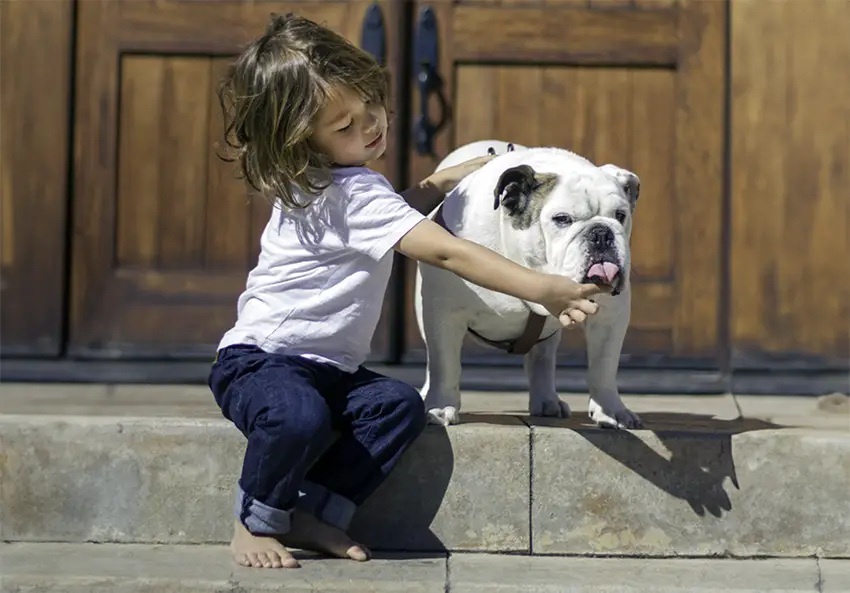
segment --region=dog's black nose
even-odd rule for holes
[[[591,227],[588,231],[588,240],[595,248],[601,250],[610,247],[614,241],[614,234],[610,227],[603,224],[598,224]]]

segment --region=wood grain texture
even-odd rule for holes
[[[673,318],[670,314],[676,307],[676,280],[671,269],[674,252],[675,222],[669,212],[674,211],[672,191],[674,160],[671,155],[675,122],[675,71],[660,69],[637,70],[612,68],[464,65],[455,67],[455,145],[486,137],[509,139],[528,145],[545,144],[569,148],[600,163],[610,162],[641,172],[643,192],[637,218],[633,252],[635,272],[635,294],[630,336],[625,353],[626,358],[672,349]],[[409,292],[407,337],[411,358],[421,358],[423,345],[413,320],[412,292]],[[566,332],[561,350],[565,360],[582,358],[583,340],[582,332]],[[470,360],[502,359],[500,354],[469,339],[465,348]],[[412,288],[414,269],[408,271],[408,291]]]
[[[811,2],[738,0],[732,4],[732,100],[731,261],[733,366],[737,368],[774,368],[847,369],[850,355],[850,151],[850,40],[850,3],[837,0],[820,0]]]
[[[104,335],[108,334],[113,315],[109,309],[111,297],[109,279],[114,258],[115,232],[115,194],[117,166],[116,159],[118,119],[118,94],[120,81],[118,69],[117,26],[119,4],[105,0],[95,0],[78,5],[77,18],[76,93],[74,121],[74,187],[71,277],[70,350],[98,348]]]
[[[173,0],[134,0],[121,3],[117,24],[120,33],[118,37],[121,50],[138,52],[228,55],[237,53],[243,45],[264,31],[271,13],[286,14],[290,12],[309,18],[339,32],[345,31],[349,8],[346,0],[298,1],[253,1],[249,2],[206,0],[177,1]]]
[[[649,57],[635,57],[637,68],[619,62],[618,52],[628,45],[617,28],[624,13],[653,12],[638,6],[577,6],[545,13],[551,22],[544,24],[538,7],[486,3],[436,4],[441,46],[440,72],[445,82],[443,92],[450,100],[452,118],[435,139],[436,155],[427,157],[411,153],[417,179],[424,177],[454,147],[473,140],[495,137],[530,145],[553,145],[571,149],[598,164],[613,163],[636,172],[642,179],[642,194],[636,213],[633,239],[634,309],[623,359],[638,364],[661,357],[717,368],[722,351],[719,343],[723,158],[723,57],[725,2],[680,2],[654,12],[652,17],[666,23],[663,36],[676,51],[661,68]],[[593,23],[596,17],[609,26],[611,51],[597,53],[593,67],[566,57],[558,63],[540,43],[552,22]],[[423,345],[414,320],[412,302],[413,270],[407,271],[406,334],[409,360],[421,360]],[[564,363],[584,358],[581,332],[566,332],[562,348]],[[513,359],[468,341],[468,359],[499,364]],[[498,24],[511,21],[511,33],[496,42]],[[583,40],[584,48],[593,48],[593,30]],[[526,31],[531,42],[519,42],[517,31]]]
[[[256,246],[251,241],[251,220],[252,206],[246,182],[240,178],[238,163],[221,160],[228,155],[223,135],[223,119],[218,99],[215,92],[235,56],[213,58],[210,65],[210,78],[207,96],[209,103],[209,119],[208,123],[206,215],[205,233],[204,268],[208,270],[244,270],[252,264],[251,255],[256,256]]]
[[[66,305],[64,290],[66,251],[70,114],[70,99],[73,5],[72,1],[32,2],[13,0],[0,3],[0,137],[0,307],[3,355],[52,356],[59,354],[62,347],[64,313]]]
[[[163,124],[163,92],[166,58],[159,56],[128,56],[123,59],[121,79],[121,116],[118,133],[119,137],[118,190],[116,210],[116,262],[118,266],[156,267],[159,259],[159,237],[160,199],[161,155],[162,142],[160,131]]]
[[[585,10],[544,6],[496,7],[477,5],[460,5],[453,11],[454,25],[454,59],[465,61],[537,62],[593,64],[670,65],[675,63],[677,54],[677,15],[675,10],[661,11],[636,11],[629,9]]]
[[[209,357],[222,334],[235,320],[235,305],[249,269],[256,265],[261,231],[269,220],[270,204],[248,193],[246,184],[236,176],[235,164],[221,161],[215,153],[221,149],[221,113],[214,90],[243,42],[263,32],[271,12],[295,12],[327,25],[358,41],[362,16],[368,5],[364,0],[316,2],[139,1],[135,2],[86,2],[79,5],[79,40],[75,159],[77,170],[76,182],[71,352],[82,357]],[[383,320],[373,359],[387,359],[387,319]],[[395,157],[375,166],[383,172]]]
[[[635,0],[589,0],[591,9],[602,10],[618,8],[631,8],[635,6]]]
[[[674,145],[675,120],[671,115],[675,110],[676,92],[676,71],[661,69],[642,69],[631,72],[632,82],[631,109],[631,170],[637,172],[641,180],[641,194],[635,214],[631,242],[634,280],[638,282],[645,278],[660,279],[671,278],[675,275],[674,264],[676,242],[676,198],[673,187],[674,170],[676,165]]]
[[[156,197],[160,202],[160,216],[157,223],[159,243],[159,268],[193,268],[202,265],[204,250],[208,167],[210,103],[209,97],[211,61],[205,55],[167,58],[163,77],[162,116],[158,130],[161,146],[158,156],[162,173]]]
[[[725,2],[690,0],[680,2],[680,59],[677,71],[676,124],[675,148],[676,250],[675,270],[678,278],[678,297],[674,313],[674,342],[676,350],[686,356],[711,358],[720,356],[720,319],[722,258],[723,192],[724,161],[723,155],[724,91]]]

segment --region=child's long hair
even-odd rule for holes
[[[265,34],[249,44],[231,67],[217,90],[225,125],[223,138],[232,151],[222,160],[239,161],[242,175],[255,190],[267,198],[277,200],[290,209],[304,207],[310,203],[300,203],[294,195],[298,189],[310,195],[317,195],[330,184],[329,160],[310,145],[315,116],[337,88],[346,87],[357,92],[366,99],[388,106],[389,75],[370,55],[338,34],[305,18],[273,14]]]

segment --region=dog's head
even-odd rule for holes
[[[598,167],[569,151],[557,149],[532,149],[523,153],[523,163],[509,167],[502,172],[494,188],[494,207],[503,211],[506,222],[501,232],[514,234],[527,261],[538,269],[566,275],[576,281],[610,285],[614,294],[620,292],[628,281],[630,265],[630,240],[633,214],[640,191],[640,179],[633,173],[611,164]]]

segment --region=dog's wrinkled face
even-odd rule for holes
[[[520,233],[524,249],[533,256],[528,259],[547,272],[566,275],[576,281],[610,285],[614,294],[619,294],[628,278],[630,263],[629,241],[632,225],[632,215],[640,192],[640,181],[636,175],[615,165],[593,166],[586,162],[579,167],[569,162],[562,168],[548,165],[537,170],[526,163],[503,171],[494,189],[494,207],[503,209],[514,232]]]

